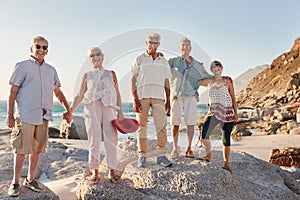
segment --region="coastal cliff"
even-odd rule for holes
[[[271,108],[269,107],[288,105],[295,103],[300,102],[300,58],[299,54],[300,50],[300,38],[297,38],[293,46],[289,51],[282,54],[275,59],[273,61],[267,68],[252,79],[248,86],[237,94],[237,103],[239,107],[254,107]]]

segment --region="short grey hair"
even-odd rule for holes
[[[156,33],[151,33],[146,36],[146,41],[149,41],[150,38],[157,38],[160,42],[161,38],[160,34]]]
[[[184,41],[188,41],[191,46],[191,42],[189,38],[188,40],[188,38],[184,36],[184,38],[183,36],[180,42],[180,44]]]
[[[98,47],[92,47],[88,50],[87,55],[89,58],[90,56],[90,52],[93,50],[95,50],[99,52],[99,54],[100,52],[103,57],[103,53],[102,50]]]
[[[40,41],[44,41],[48,44],[50,43],[48,41],[45,37],[41,36],[35,36],[32,40],[31,44],[33,45],[37,42]]]

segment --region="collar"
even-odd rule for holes
[[[103,71],[103,66],[101,69],[98,68],[94,68],[90,71],[95,72],[99,72]]]
[[[195,60],[194,59],[192,56],[189,56],[191,60],[191,64],[189,65],[194,65]],[[181,55],[180,58],[182,61],[186,62],[184,57]]]
[[[152,59],[152,57],[149,53],[148,55],[147,49],[144,53],[145,56],[147,57],[151,57]],[[161,57],[160,53],[156,52],[157,54],[157,58],[161,58],[162,56]]]
[[[30,60],[36,64],[41,65],[45,63],[45,58],[41,64],[39,64],[37,60],[31,55],[29,59]]]

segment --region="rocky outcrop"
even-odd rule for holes
[[[299,44],[300,40],[298,37],[295,41],[294,45],[289,52],[284,53],[275,59],[273,61],[269,67],[262,72],[255,76],[246,88],[237,94],[237,102],[239,107],[259,107],[266,108],[277,107],[292,104],[300,101],[300,55],[299,57],[300,49]]]
[[[156,164],[156,155],[152,150],[147,160],[147,168],[137,168],[136,140],[132,139],[128,139],[119,145],[122,154],[127,156],[121,158],[122,166],[119,170],[122,180],[121,184],[114,184],[109,182],[106,178],[102,178],[98,185],[92,186],[87,183],[90,176],[86,175],[80,182],[77,192],[78,199],[150,199],[229,199],[300,199],[300,189],[299,185],[289,172],[283,170],[276,166],[264,161],[255,158],[243,152],[232,152],[231,157],[231,166],[233,170],[233,175],[221,168],[222,164],[222,152],[218,151],[213,151],[213,160],[209,163],[184,157],[180,157],[177,161],[174,162],[172,167],[166,168]],[[150,141],[150,149],[155,150],[155,142]],[[135,154],[134,159],[130,157]]]
[[[290,167],[295,166],[300,168],[300,148],[290,147],[287,148],[275,149],[272,150],[271,149],[269,162],[276,165],[281,166]]]

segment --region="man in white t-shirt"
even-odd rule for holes
[[[138,167],[146,167],[146,156],[148,149],[147,127],[148,123],[148,114],[151,106],[151,108],[157,135],[157,148],[158,154],[164,153],[167,148],[167,136],[166,132],[167,116],[170,111],[170,90],[169,79],[171,76],[170,68],[168,62],[161,53],[156,51],[160,44],[160,35],[157,33],[153,33],[146,36],[147,51],[136,57],[131,67],[132,77],[132,90],[134,111],[137,113],[137,119],[140,125],[138,132],[137,143],[139,156]],[[159,156],[156,163],[166,166],[170,166],[173,164],[164,156]]]

